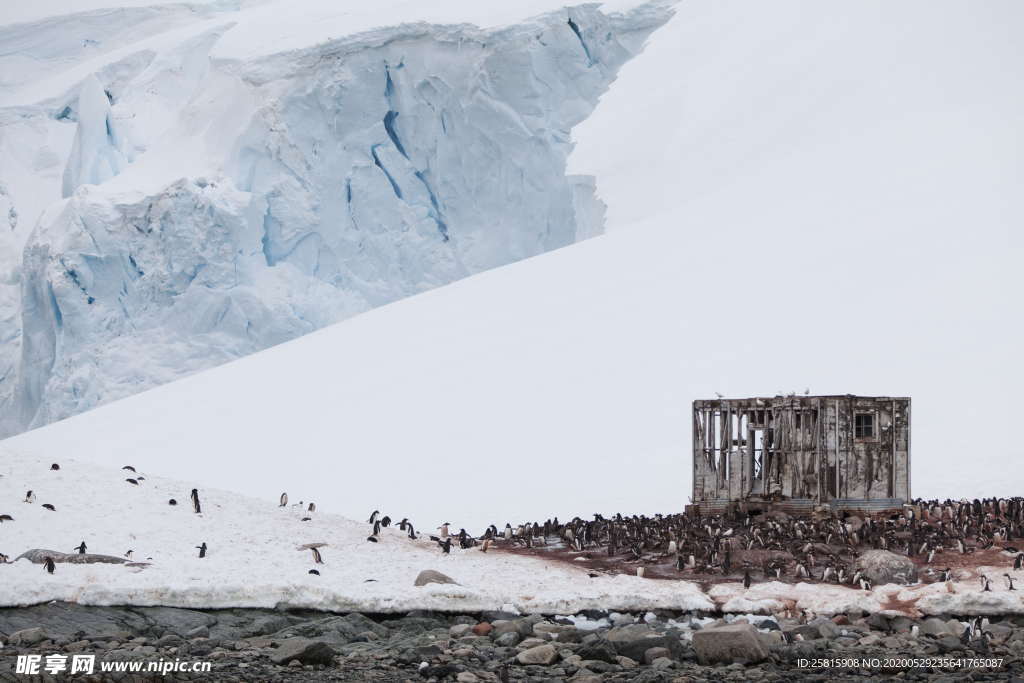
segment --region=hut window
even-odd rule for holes
[[[855,416],[855,425],[854,434],[855,438],[874,438],[875,434],[874,429],[874,413],[857,413]]]

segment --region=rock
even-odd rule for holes
[[[520,637],[517,631],[508,631],[496,637],[494,641],[497,646],[504,647],[515,647],[520,641]]]
[[[26,559],[35,564],[42,564],[46,557],[50,557],[55,563],[63,563],[86,564],[97,563],[124,564],[129,561],[121,557],[84,553],[65,553],[44,549],[31,549],[18,556],[15,560]]]
[[[473,632],[473,626],[469,624],[457,624],[450,627],[449,632],[450,636],[454,638],[460,638]]]
[[[799,635],[805,640],[813,640],[823,637],[818,626],[813,624],[804,624],[792,628],[788,632],[795,636]]]
[[[859,639],[859,644],[863,646],[871,646],[876,644],[881,641],[881,636],[875,633],[871,633]]]
[[[548,639],[533,637],[522,639],[518,645],[518,648],[523,649],[528,649],[548,642]]]
[[[197,638],[208,638],[210,634],[209,630],[207,626],[203,625],[204,626],[199,626],[189,631],[185,635],[185,637],[190,640]]]
[[[910,632],[915,622],[907,617],[901,616],[896,616],[891,619],[890,624],[890,629],[894,632],[901,632],[903,633]]]
[[[646,650],[644,654],[643,660],[645,664],[650,665],[658,658],[666,658],[670,657],[670,652],[667,648],[661,647],[653,647]]]
[[[435,583],[438,584],[453,584],[458,585],[455,580],[440,572],[433,570],[424,570],[419,573],[414,582],[414,586],[422,586]]]
[[[34,627],[17,631],[11,634],[8,639],[8,644],[18,646],[31,646],[48,639],[48,635],[44,629],[40,627]]]
[[[651,667],[656,670],[667,670],[672,668],[675,666],[675,662],[671,659],[667,657],[659,657],[651,662]]]
[[[933,617],[929,617],[919,623],[919,636],[930,636],[935,638],[939,638],[946,635],[959,635],[952,632],[946,622],[940,619]]]
[[[615,659],[619,666],[624,669],[633,669],[639,666],[638,662],[628,657],[622,656],[616,656]]]
[[[866,625],[872,629],[887,632],[891,631],[890,619],[886,616],[878,613],[874,613],[865,619]]]
[[[475,673],[464,671],[459,673],[456,677],[457,683],[477,683],[481,680],[479,678]]]
[[[607,640],[615,649],[617,654],[629,657],[638,661],[643,661],[644,653],[651,647],[664,647],[674,654],[681,648],[677,637],[658,633],[645,624],[631,624],[611,629],[605,636]]]
[[[550,665],[557,661],[559,656],[558,652],[554,646],[550,644],[545,644],[520,652],[516,657],[516,661],[521,664],[528,665],[532,664],[539,665]]]
[[[588,660],[598,660],[616,664],[618,656],[614,645],[606,640],[599,638],[585,644],[575,653],[583,659]]]
[[[582,668],[595,673],[608,673],[617,670],[618,665],[599,660],[582,660],[579,666]]]
[[[480,636],[487,636],[492,632],[493,628],[491,624],[487,622],[481,622],[472,627],[472,631],[475,635]]]
[[[245,636],[258,636],[271,634],[290,627],[290,622],[286,617],[278,615],[264,615],[253,620],[250,627],[244,633]]]
[[[277,664],[291,663],[296,660],[303,664],[331,664],[337,652],[325,641],[302,638],[292,638],[282,642],[278,648],[270,652],[270,659]]]
[[[838,614],[832,617],[832,622],[837,625],[843,626],[844,625],[849,625],[850,621],[847,615],[843,614]]]
[[[916,566],[908,557],[880,549],[872,549],[864,552],[859,556],[855,564],[855,568],[860,570],[874,585],[881,585],[893,583],[906,585],[917,581],[917,571]]]
[[[731,663],[735,662],[754,663],[762,661],[768,657],[768,650],[758,637],[757,629],[748,624],[731,624],[717,627],[707,627],[694,633],[693,644],[698,660],[702,664]]]

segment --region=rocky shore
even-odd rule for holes
[[[75,680],[362,681],[536,681],[569,680],[588,683],[600,681],[669,682],[712,680],[720,681],[863,680],[893,677],[902,680],[1024,680],[1024,616],[975,622],[974,634],[963,634],[971,619],[919,619],[857,614],[795,619],[762,616],[716,619],[710,616],[672,612],[638,615],[594,611],[563,617],[492,612],[454,615],[417,611],[399,615],[327,614],[318,612],[245,609],[205,611],[158,607],[83,607],[63,602],[30,607],[0,609],[0,681],[27,680],[14,672],[18,654],[95,654],[96,669],[93,675],[75,674]],[[210,661],[211,671],[203,673],[180,672],[161,677],[152,673],[100,673],[102,661]],[[969,659],[999,660],[995,666],[971,666]],[[869,661],[868,666],[835,665],[852,658]],[[899,659],[927,660],[917,666],[895,665]],[[935,658],[947,658],[948,666],[936,666]]]

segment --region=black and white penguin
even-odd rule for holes
[[[404,532],[408,523],[408,519],[407,518],[403,518],[399,523],[399,529]]]
[[[60,470],[60,465],[56,463],[52,463],[54,464],[51,464],[50,469],[52,471],[56,471]]]
[[[196,547],[199,551],[198,558],[205,558],[207,550],[207,545],[204,541],[201,545]]]
[[[133,551],[134,550],[130,549],[126,551],[124,555],[127,559],[131,560],[133,556]]]
[[[77,550],[79,554],[85,554],[87,551],[87,547],[85,542],[84,540],[80,543],[81,544],[74,549]]]
[[[1024,553],[1019,553],[1016,557],[1014,561],[1014,565],[1013,566],[1015,570],[1019,570],[1024,568]]]
[[[122,470],[127,470],[132,472],[136,472],[136,470],[132,465],[127,465],[122,467]]]
[[[0,553],[0,564],[4,564],[8,563],[8,561],[9,557],[6,555],[2,553]]]
[[[126,482],[132,485],[138,486],[139,484],[140,483],[136,480],[138,479],[130,478],[126,478]]]
[[[286,492],[285,492],[281,494],[279,503],[279,507],[283,507],[287,506],[288,501],[288,497]]]
[[[1009,587],[1006,589],[1011,591],[1016,590],[1014,586],[1014,579],[1008,574],[1003,574],[1007,581]]]
[[[366,541],[376,543],[380,542],[379,541],[379,540],[375,534],[370,535],[372,536],[367,537]]]
[[[55,564],[53,559],[49,556],[45,557],[43,562],[45,570],[50,574],[53,574],[55,570]]]
[[[314,547],[315,548],[311,548],[313,559],[315,564],[323,564],[322,556],[318,549]]]
[[[316,508],[316,506],[314,502],[310,502],[308,505],[307,512],[311,513],[315,512]]]
[[[512,538],[513,533],[512,528],[510,523],[507,523],[504,532],[504,539],[509,542]]]
[[[990,592],[991,590],[990,585],[990,581],[987,576],[981,575],[980,578],[982,586],[983,586],[982,591],[985,592]]]
[[[3,523],[5,521],[14,521],[14,519],[11,515],[7,514],[0,514],[0,523]]]
[[[373,535],[377,537],[380,533],[381,527],[381,522],[382,521],[378,520],[374,522],[373,527]]]
[[[310,569],[307,574],[313,575],[320,576],[320,572],[318,570],[314,569]]]
[[[439,528],[440,532],[440,536],[442,540],[449,538],[449,522],[444,522]]]
[[[950,568],[945,568],[942,572],[942,582],[948,582],[953,581],[952,573]]]
[[[491,545],[492,541],[491,539],[486,539],[482,541],[481,551],[485,553],[486,553]]]
[[[26,494],[25,498],[23,502],[29,503],[33,503],[35,501],[36,497],[33,490],[28,490]]]
[[[201,513],[201,506],[198,491],[195,487],[191,491],[190,496],[192,501],[194,512],[197,514]]]
[[[443,539],[443,541],[439,541],[438,544],[441,548],[444,554],[450,554],[451,546],[451,537]]]
[[[386,528],[389,527],[392,521],[390,517],[386,515],[380,520],[382,526]]]
[[[55,507],[51,504],[47,503],[48,504],[43,504],[42,507],[51,511],[55,511]]]
[[[175,506],[177,505],[177,501],[173,498],[171,498],[170,500],[169,498],[168,504],[171,506]]]
[[[752,578],[750,574],[749,570],[745,570],[743,580],[743,585],[745,589],[749,589],[752,583]]]
[[[374,510],[371,514],[368,520],[369,525],[370,524],[374,524],[379,514],[379,510]]]
[[[412,540],[416,540],[417,536],[415,532],[413,524],[411,522],[407,523],[408,531],[408,537]]]

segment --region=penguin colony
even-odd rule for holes
[[[649,573],[644,566],[669,564],[681,579],[696,576],[742,581],[746,587],[759,580],[788,579],[841,584],[871,590],[871,582],[853,568],[857,558],[864,550],[879,549],[908,556],[924,567],[922,578],[927,582],[956,580],[955,571],[944,565],[962,563],[977,552],[997,549],[1016,570],[1024,568],[1024,554],[1013,542],[1024,543],[1024,497],[965,500],[915,500],[919,516],[910,511],[864,520],[853,515],[796,517],[781,513],[698,516],[670,515],[605,517],[597,513],[589,521],[578,517],[564,523],[556,519],[506,526],[502,533],[493,524],[481,539],[501,539],[507,547],[568,549],[578,553],[587,552],[590,559],[606,555],[609,562],[634,564],[639,577]],[[982,590],[1016,590],[1012,576],[1004,574],[998,584],[989,577],[981,577]]]
[[[870,581],[852,567],[860,552],[873,548],[903,554],[925,565],[925,581],[954,581],[952,568],[941,568],[947,553],[964,556],[991,549],[1000,551],[1014,570],[1024,569],[1024,553],[1012,544],[1016,541],[1024,542],[1024,497],[952,501],[914,500],[919,516],[909,510],[886,517],[861,519],[846,513],[840,518],[813,515],[799,518],[784,514],[688,516],[684,515],[625,516],[618,514],[608,518],[596,513],[590,521],[577,517],[563,524],[557,517],[541,523],[506,524],[502,530],[492,523],[481,536],[472,535],[463,528],[453,535],[450,522],[443,522],[429,538],[443,554],[449,554],[455,542],[463,550],[476,547],[484,553],[499,544],[506,548],[565,548],[636,565],[636,575],[645,577],[649,565],[670,564],[678,575],[716,575],[741,580],[747,589],[757,580],[792,578],[799,581],[818,581],[871,589]],[[371,526],[367,542],[379,543],[382,528],[391,527],[393,518],[374,509],[366,522]],[[1014,577],[1005,572],[997,583],[987,576],[979,576],[982,591],[1016,590]],[[409,518],[404,518],[395,525],[412,540],[420,538]],[[317,505],[301,501],[291,506],[306,514],[301,521],[309,521]],[[314,565],[325,565],[320,543],[308,547]],[[194,514],[203,513],[198,489],[192,489],[189,496]],[[126,482],[136,487],[145,480],[131,464],[121,468],[136,475]],[[210,549],[205,541],[194,547],[204,559]],[[47,572],[54,573],[55,562],[49,556],[42,561]],[[34,505],[37,495],[29,489],[22,502]],[[277,506],[288,507],[288,495],[282,492]],[[0,514],[0,523],[15,521],[11,514]],[[73,551],[88,553],[84,539]],[[48,503],[41,506],[56,513],[56,507]],[[0,553],[0,563],[7,562],[9,557]],[[61,466],[55,462],[49,469],[59,471]],[[319,569],[310,569],[308,574],[319,575]],[[124,554],[131,561],[131,549]]]

